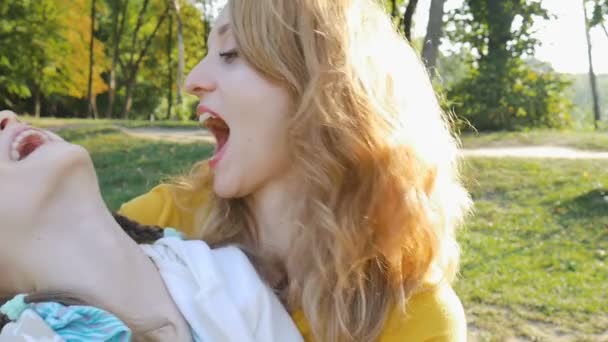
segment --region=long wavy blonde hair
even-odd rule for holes
[[[404,310],[409,296],[425,287],[453,281],[460,255],[454,233],[470,206],[470,199],[459,179],[456,141],[451,133],[447,117],[442,112],[424,67],[411,47],[397,32],[379,4],[369,0],[229,0],[233,32],[241,55],[263,76],[282,83],[291,93],[296,109],[291,118],[289,141],[293,163],[305,191],[306,206],[297,223],[303,228],[295,240],[285,263],[288,271],[288,306],[303,310],[317,341],[371,341],[378,338],[390,312],[395,309]],[[214,245],[236,243],[255,251],[258,228],[243,199],[221,199],[211,193],[203,208],[198,208],[200,227],[199,237]],[[203,160],[186,176],[176,179],[176,197],[191,197],[202,192],[212,193],[213,175]]]

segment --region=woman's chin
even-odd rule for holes
[[[220,198],[226,199],[230,199],[237,198],[245,196],[245,195],[240,193],[237,181],[231,180],[224,175],[219,176],[216,174],[214,178],[213,188],[216,195]]]

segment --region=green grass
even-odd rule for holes
[[[608,131],[565,131],[537,130],[526,132],[503,132],[481,133],[466,133],[461,136],[463,147],[468,148],[499,147],[527,146],[531,145],[538,146],[545,145],[574,148],[588,150],[608,151]]]
[[[471,329],[477,331],[482,340],[502,340],[510,336],[536,340],[554,340],[556,336],[566,336],[570,340],[604,340],[599,334],[608,327],[608,302],[605,298],[608,288],[608,196],[608,161],[592,160],[576,160],[467,159],[464,171],[467,186],[476,202],[475,212],[459,235],[463,254],[460,277],[455,286],[464,304]],[[210,154],[211,146],[202,143],[178,144],[138,139],[124,135],[115,128],[102,125],[62,131],[62,135],[69,140],[83,145],[90,151],[99,176],[103,196],[111,209],[117,209],[121,203],[146,191],[166,177],[188,169],[193,162]]]
[[[499,340],[508,336],[520,336],[552,340],[537,331],[540,326],[557,334],[564,333],[571,334],[574,340],[586,339],[593,340],[608,327],[608,301],[604,299],[608,289],[608,161],[588,160],[571,161],[549,160],[468,159],[464,171],[467,185],[475,201],[476,212],[460,236],[463,254],[461,276],[456,286],[472,323],[494,339]]]
[[[199,127],[199,123],[193,120],[191,121],[173,121],[165,120],[159,121],[135,120],[103,119],[95,120],[89,119],[59,118],[37,118],[29,116],[23,116],[22,119],[27,122],[38,127],[49,128],[54,128],[58,129],[63,127],[68,128],[78,128],[91,126],[94,127],[98,127],[101,125],[110,127],[114,126],[118,126],[130,128],[155,127],[166,128],[195,128]]]
[[[194,161],[207,157],[212,151],[213,147],[208,144],[178,144],[133,138],[121,133],[118,129],[109,127],[100,126],[91,128],[65,129],[58,132],[67,140],[82,145],[90,151],[98,176],[104,199],[111,210],[116,210],[121,204],[130,199],[145,192],[166,178],[188,170],[192,165]]]

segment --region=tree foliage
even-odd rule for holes
[[[85,116],[88,104],[89,49],[91,40],[91,0],[17,0],[13,1],[0,1],[0,107],[8,107],[19,112],[35,113],[39,111],[43,115],[66,116]],[[168,17],[176,14],[171,11],[170,0],[98,0],[96,8],[96,22],[94,34],[92,93],[98,100],[99,111],[109,117],[117,117],[121,114],[130,113],[129,117],[147,118],[161,102],[161,97],[167,90],[167,79],[169,70],[176,71],[177,51],[175,44],[170,53],[172,58],[167,58],[167,44],[170,32],[177,33],[176,27],[170,29]],[[184,24],[185,57],[185,70],[191,69],[207,53],[204,41],[204,16],[191,0],[180,0],[180,18]],[[133,105],[131,109],[127,105],[130,98]],[[178,85],[173,83],[172,90],[176,89]]]
[[[33,98],[36,112],[39,110],[41,98],[56,95],[82,99],[87,96],[88,73],[87,61],[89,53],[90,33],[89,0],[75,0],[67,2],[59,0],[22,0],[0,3],[0,10],[0,51],[0,94],[4,95],[4,105],[13,105],[21,99]],[[94,69],[93,82],[93,93],[98,94],[108,89],[101,75],[106,70],[107,64],[103,42],[97,41],[94,52],[97,63]]]
[[[472,51],[468,75],[448,89],[448,96],[453,104],[457,114],[462,116],[478,129],[512,129],[524,126],[540,126],[559,127],[569,125],[569,111],[570,105],[562,94],[569,85],[567,81],[549,69],[539,70],[525,63],[525,58],[533,55],[538,42],[532,31],[534,22],[539,19],[549,20],[550,15],[541,5],[540,1],[527,0],[502,1],[498,0],[465,0],[465,6],[450,13],[450,23],[447,27],[448,37],[460,47]]]
[[[455,47],[452,55],[437,54],[439,80],[446,96],[446,105],[480,129],[501,129],[525,126],[546,126],[557,127],[569,124],[570,105],[562,94],[568,82],[546,66],[533,65],[528,62],[538,43],[533,31],[537,19],[552,19],[538,0],[464,0],[464,6],[442,17],[442,11],[435,15],[433,46],[436,52],[442,35]],[[158,118],[187,118],[192,116],[191,99],[178,106],[179,80],[206,55],[206,41],[215,15],[227,0],[97,0],[95,11],[92,93],[101,117]],[[87,92],[89,49],[91,38],[91,0],[15,0],[0,2],[0,105],[17,111],[56,116],[85,116],[88,108]],[[419,2],[415,0],[384,0],[385,8],[402,34],[410,40],[414,25],[413,16]],[[585,0],[593,10],[592,25],[604,27],[608,16],[608,0]],[[180,41],[184,41],[183,72],[180,67]],[[414,45],[424,46],[424,40],[413,39]]]
[[[601,27],[608,38],[608,32],[607,28],[608,18],[608,0],[588,0],[587,3],[590,3],[593,7],[592,15],[590,19],[590,27]]]

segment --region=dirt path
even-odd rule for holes
[[[167,141],[178,143],[190,143],[202,141],[203,142],[215,142],[214,138],[208,131],[201,129],[190,129],[178,128],[174,129],[170,128],[129,128],[119,127],[122,132],[134,137]]]
[[[576,159],[608,159],[608,152],[592,151],[586,151],[569,148],[553,146],[528,146],[524,147],[488,148],[462,149],[463,156],[492,157],[545,158]],[[180,129],[158,128],[136,128],[132,129],[124,128],[120,128],[124,133],[135,137],[174,142],[179,143],[191,143],[200,141],[207,142],[215,142],[213,137],[208,131],[197,129]]]
[[[492,148],[486,148],[466,149],[462,150],[463,156],[492,157],[538,158],[581,159],[608,159],[608,152],[594,151],[588,151],[562,147],[552,146],[526,146],[524,147]]]

